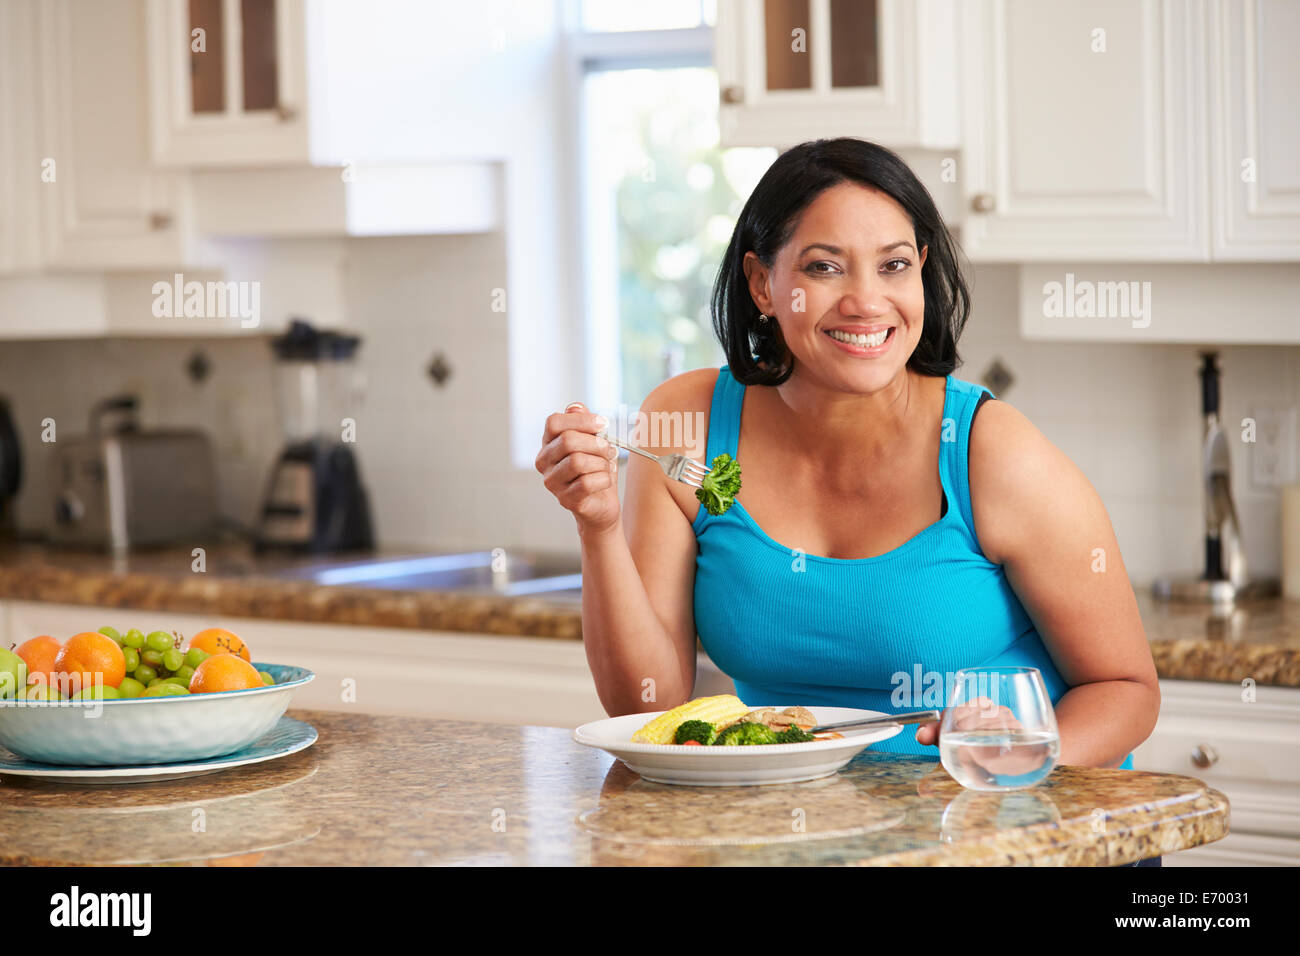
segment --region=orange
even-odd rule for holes
[[[199,664],[191,678],[189,686],[190,693],[206,693],[258,688],[265,686],[255,668],[248,662],[228,652],[213,654]]]
[[[93,675],[88,679],[94,682],[100,674],[105,686],[118,687],[125,676],[125,659],[122,649],[115,641],[98,632],[82,632],[68,639],[55,657],[53,670],[60,689],[66,693],[69,687],[80,689],[87,679],[84,675]]]
[[[199,632],[191,639],[189,647],[202,650],[212,655],[224,653],[229,653],[239,656],[245,661],[251,662],[251,654],[246,644],[233,632],[220,628],[213,627]]]
[[[30,639],[17,648],[15,652],[26,662],[28,669],[28,685],[34,682],[37,674],[44,674],[44,684],[50,684],[55,659],[62,645],[52,636],[42,635]]]

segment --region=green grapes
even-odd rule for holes
[[[170,649],[174,648],[174,640],[171,634],[161,631],[154,631],[149,634],[146,639],[146,644],[149,649],[156,651],[160,654]]]

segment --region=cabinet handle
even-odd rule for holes
[[[1218,762],[1219,757],[1218,752],[1212,746],[1205,744],[1198,744],[1191,753],[1191,759],[1195,766],[1202,769],[1207,768]]]
[[[154,212],[149,215],[149,225],[151,230],[160,231],[170,228],[172,224],[172,218],[170,214],[163,212]]]
[[[720,92],[720,98],[722,103],[727,104],[739,104],[744,102],[744,92],[742,87],[732,85],[723,87]]]
[[[282,104],[276,104],[275,111],[278,119],[282,122],[289,122],[295,120],[298,114],[296,108]]]
[[[990,193],[978,193],[973,196],[970,204],[973,211],[979,213],[988,213],[994,211],[996,204],[994,196]]]

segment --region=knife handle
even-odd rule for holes
[[[903,714],[858,719],[814,727],[809,733],[816,733],[863,727],[932,722],[941,720],[941,714],[937,709]]]

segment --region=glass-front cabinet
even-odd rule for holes
[[[894,147],[952,148],[958,145],[956,22],[952,0],[719,0],[715,40],[715,64],[719,74],[721,135],[723,146],[787,146],[806,139],[844,135],[864,137]]]
[[[306,115],[305,32],[303,0],[148,0],[149,59],[153,157],[160,164],[192,166],[221,166],[304,162],[308,151]]]

